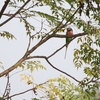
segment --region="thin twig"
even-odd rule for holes
[[[41,27],[39,31],[35,34],[30,37],[32,37],[38,34],[42,31],[43,27],[43,21],[41,21]]]
[[[63,46],[58,49],[50,55],[46,58],[48,58],[52,57],[54,55],[59,51],[65,47],[66,45],[65,43]],[[70,42],[76,38],[73,38],[73,39],[69,41],[67,45],[69,45]]]
[[[25,69],[18,71],[9,76],[10,77],[11,77],[16,74],[21,72],[24,71],[28,70],[29,69]]]
[[[52,57],[54,55],[63,48],[64,48],[66,44],[65,44],[62,46],[50,55],[46,58],[48,58]]]
[[[31,41],[31,36],[29,34],[29,41],[26,53],[27,53],[30,47]]]
[[[32,92],[36,91],[37,87],[38,86],[34,87],[23,92],[17,93],[10,96],[9,97],[9,98],[13,98],[12,97],[20,95],[26,93],[30,91],[34,91]],[[37,85],[40,86],[47,83],[48,81],[45,82]]]
[[[43,27],[43,22],[41,20],[41,27],[39,31],[40,32],[38,32],[35,34],[31,36],[31,34],[29,34],[29,41],[26,53],[26,55],[30,47],[31,41],[32,38],[30,38],[38,34],[42,31]]]
[[[3,98],[6,96],[7,90],[9,83],[9,73],[7,76],[7,82],[5,90],[3,96]]]
[[[37,2],[37,3],[27,8],[22,10],[21,13],[25,12],[26,11],[30,11],[28,10],[36,6],[40,3],[42,2]]]

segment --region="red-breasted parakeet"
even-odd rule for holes
[[[73,38],[67,37],[66,40],[66,46],[65,57],[66,59],[66,56],[68,45],[72,39]],[[73,35],[73,31],[72,28],[67,28],[66,36],[67,35],[68,36],[72,36]]]

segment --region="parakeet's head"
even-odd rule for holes
[[[70,28],[67,28],[67,30],[66,34],[69,36],[73,35],[73,31],[72,28],[68,27]]]
[[[73,31],[72,28],[68,27],[70,28],[67,28],[67,32],[72,31]]]

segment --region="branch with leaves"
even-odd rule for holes
[[[0,77],[1,77],[8,74],[9,73],[19,66],[23,61],[27,60],[28,56],[40,46],[48,40],[53,37],[52,33],[51,35],[47,36],[46,38],[42,40],[33,47],[28,51],[27,51],[23,57],[15,64],[4,71],[0,73]],[[83,35],[81,34],[79,35],[78,33],[78,36],[76,34],[75,37],[81,36]],[[64,37],[65,36],[66,39],[66,35],[64,35],[63,34],[63,39]],[[82,34],[84,35],[85,35],[87,34]],[[55,37],[55,35],[53,36]],[[62,35],[61,34],[61,36],[62,36]]]

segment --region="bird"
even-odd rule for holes
[[[66,45],[65,58],[66,58],[67,49],[69,44],[72,39],[72,37],[70,38],[71,37],[66,37]],[[66,36],[72,36],[73,34],[73,29],[69,27],[68,29],[67,27]]]

